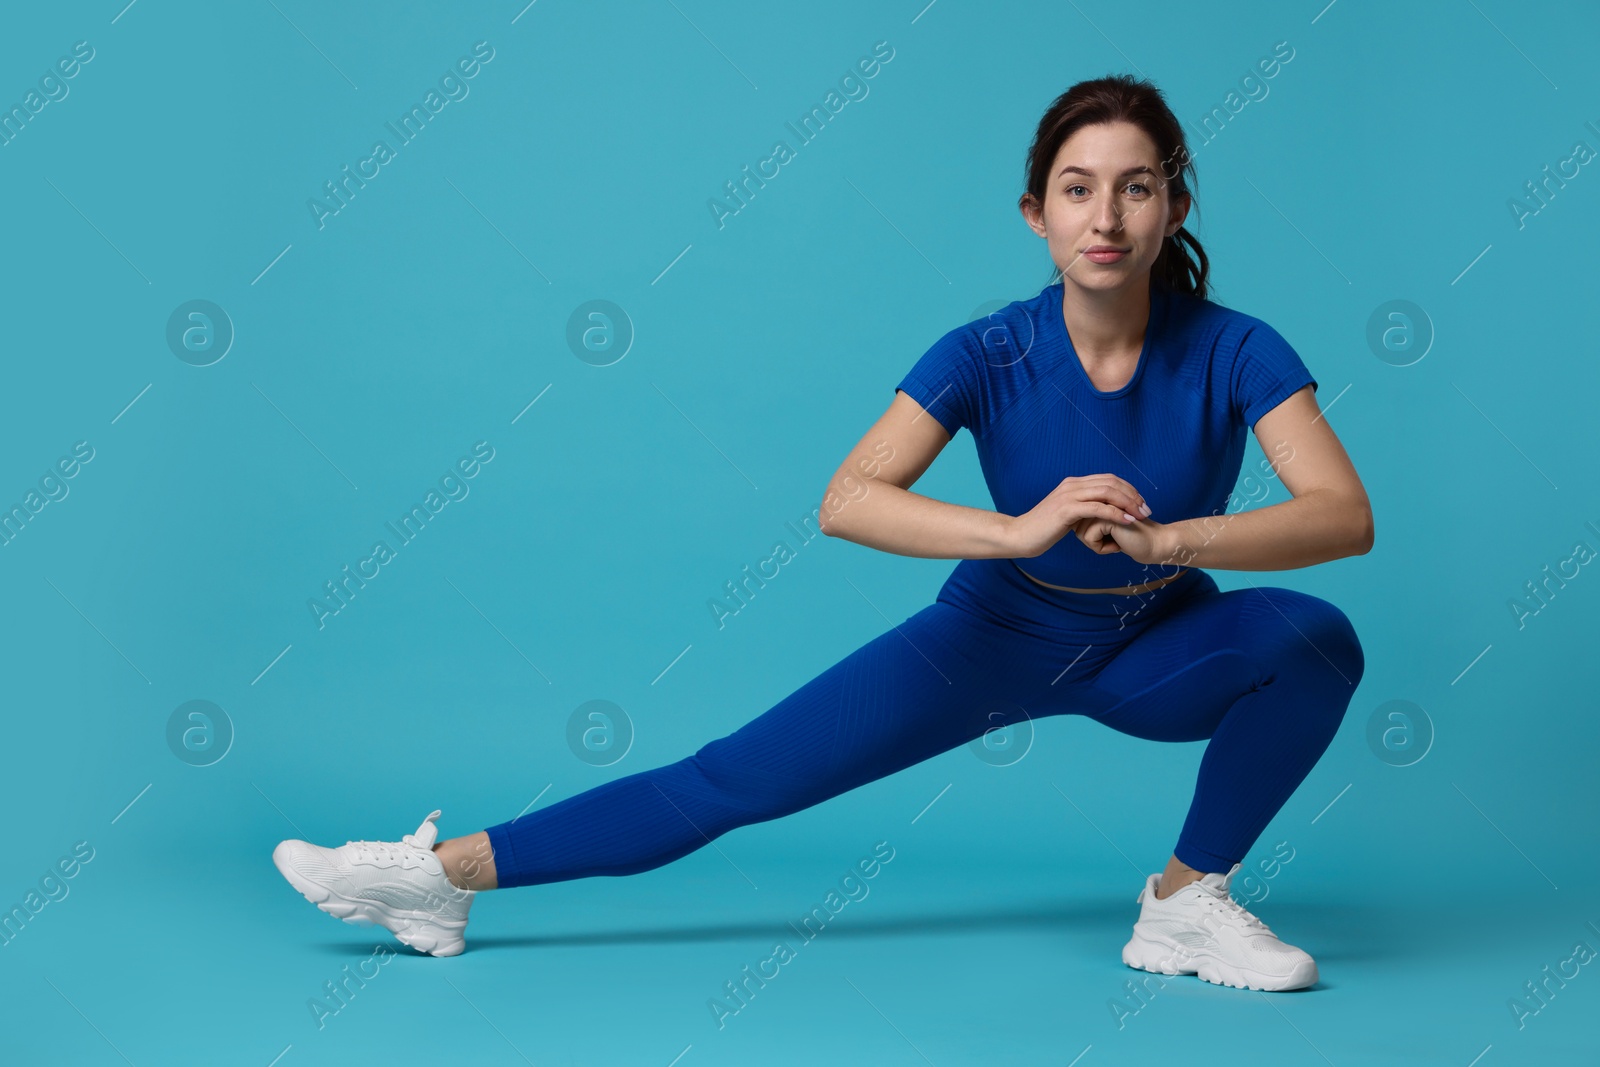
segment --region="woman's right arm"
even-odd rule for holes
[[[1027,514],[1016,516],[944,502],[909,491],[951,438],[942,425],[907,394],[897,390],[888,409],[850,452],[831,479],[820,510],[820,525],[825,534],[897,554],[926,558],[1032,558],[1052,546],[1082,518],[1093,517],[1122,522],[1124,510],[1139,511],[1145,500],[1126,482],[1111,474],[1066,479]]]

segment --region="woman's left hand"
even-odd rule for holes
[[[1165,524],[1146,518],[1130,523],[1116,523],[1097,518],[1084,518],[1072,527],[1072,532],[1092,551],[1099,555],[1123,552],[1141,564],[1156,564],[1166,562],[1168,537]]]

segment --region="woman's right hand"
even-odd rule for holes
[[[1014,558],[1033,558],[1048,550],[1084,519],[1111,521],[1124,525],[1150,516],[1150,511],[1142,495],[1127,481],[1113,474],[1106,473],[1066,478],[1030,511],[1013,518],[1009,530]]]

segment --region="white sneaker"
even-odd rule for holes
[[[1142,903],[1140,918],[1134,925],[1132,937],[1122,951],[1123,962],[1128,966],[1166,975],[1195,974],[1204,981],[1240,988],[1279,991],[1309,987],[1318,981],[1317,965],[1309,954],[1282,941],[1258,918],[1230,897],[1229,886],[1240,866],[1237,862],[1226,874],[1208,873],[1161,900],[1154,896],[1161,874],[1151,874],[1136,900]]]
[[[461,889],[450,882],[432,848],[438,836],[434,821],[442,812],[434,810],[413,834],[405,835],[400,842],[352,841],[332,849],[293,839],[283,841],[273,850],[273,863],[294,888],[322,910],[353,925],[384,925],[403,943],[432,956],[452,956],[464,951],[464,929],[476,891]]]

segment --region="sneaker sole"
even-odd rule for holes
[[[1160,941],[1150,940],[1136,933],[1122,949],[1122,959],[1126,966],[1168,976],[1192,974],[1204,981],[1236,988],[1266,991],[1286,991],[1310,987],[1318,981],[1319,975],[1314,961],[1309,959],[1298,965],[1286,975],[1271,975],[1234,965],[1209,955]],[[1185,957],[1193,962],[1193,967],[1179,967],[1175,961]]]
[[[465,949],[463,933],[467,921],[444,922],[428,917],[426,913],[397,910],[377,902],[351,900],[324,886],[305,878],[275,849],[273,856],[274,865],[295,890],[325,913],[357,926],[383,926],[404,944],[426,954],[441,957],[458,955]]]

